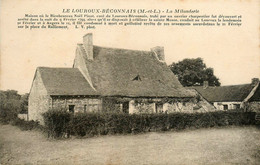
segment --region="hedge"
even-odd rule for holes
[[[160,131],[181,130],[189,128],[204,128],[225,126],[232,125],[238,126],[247,125],[252,125],[256,124],[254,112],[231,112],[225,111],[202,113],[182,113],[160,114],[135,114],[113,113],[78,113],[74,114],[67,112],[63,110],[52,110],[43,114],[45,125],[47,129],[48,133],[50,137],[61,137],[73,135],[80,136],[92,136],[96,135],[119,134],[139,133],[143,132],[156,131]]]
[[[48,133],[48,137],[61,137],[69,132],[69,124],[72,118],[71,114],[63,110],[51,110],[43,114],[44,122],[46,128]]]
[[[10,124],[18,127],[22,130],[31,130],[38,129],[44,131],[44,127],[39,124],[39,122],[33,121],[26,121],[23,119],[17,118],[15,119],[11,121],[10,120]]]

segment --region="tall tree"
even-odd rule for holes
[[[202,58],[198,58],[194,59],[185,59],[176,63],[173,62],[170,66],[169,64],[169,66],[172,71],[177,77],[180,82],[183,86],[192,86],[196,85],[198,86],[202,86],[204,81],[208,81],[208,85],[211,86],[220,86],[221,83],[220,83],[218,78],[214,75],[214,71],[213,68],[207,68],[205,63],[204,63]]]

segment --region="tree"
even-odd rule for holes
[[[198,58],[194,59],[185,59],[176,63],[173,62],[170,66],[169,64],[169,66],[171,70],[177,77],[180,82],[183,86],[202,86],[204,81],[208,81],[208,85],[211,86],[220,86],[221,83],[220,83],[218,78],[214,75],[214,71],[213,68],[207,68],[205,63],[204,65],[204,63],[202,58]]]
[[[21,111],[21,95],[19,95],[17,91],[13,90],[9,90],[5,91],[0,90],[0,118],[3,118],[7,120],[8,122],[8,120],[16,118],[18,113]]]

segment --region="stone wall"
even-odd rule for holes
[[[170,100],[170,102],[163,103],[163,99],[154,98],[152,99],[141,99],[144,101],[137,101],[133,99],[129,102],[129,113],[168,113],[181,112],[190,113],[194,112],[193,108],[195,105],[192,100],[188,101],[178,101],[177,103],[175,99],[171,100],[173,101]]]
[[[50,106],[50,110],[51,108],[56,109],[65,109],[69,110],[69,106],[72,105],[74,105],[74,111],[75,113],[80,112],[101,112],[102,108],[102,100],[99,98],[95,98],[80,96],[60,96],[61,97],[56,96],[55,98],[53,95],[51,101]]]
[[[155,103],[146,103],[148,102],[140,103],[136,103],[134,101],[130,102],[131,104],[131,109],[130,113],[154,113],[156,112],[155,107]]]
[[[47,91],[45,87],[41,78],[41,76],[38,70],[36,70],[35,78],[33,81],[31,90],[29,95],[28,106],[28,119],[30,120],[39,121],[41,125],[42,123],[43,125],[43,120],[42,113],[46,112],[49,108],[49,104],[50,98],[47,93]]]
[[[194,103],[190,102],[179,102],[175,103],[165,103],[164,106],[164,111],[167,111],[168,113],[179,112],[192,113],[193,111],[193,109]]]
[[[216,107],[217,110],[225,110],[224,105],[228,107],[227,108],[226,110],[237,109],[241,108],[241,103],[243,102],[215,102],[213,103],[214,107]]]

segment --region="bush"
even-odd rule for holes
[[[70,133],[68,127],[71,120],[71,113],[66,112],[66,110],[60,109],[52,109],[54,110],[49,110],[49,111],[44,113],[43,115],[44,119],[44,123],[47,129],[48,135],[48,137],[60,137],[65,136]]]
[[[26,121],[22,119],[16,118],[16,119],[11,121],[10,123],[15,126],[17,126],[22,130],[27,130],[40,129],[42,130],[43,129],[41,125],[39,125],[39,122],[31,121]]]
[[[92,136],[97,135],[118,134],[141,133],[141,132],[158,131],[181,130],[189,128],[201,128],[216,127],[232,125],[238,126],[247,125],[252,125],[256,124],[255,118],[255,113],[251,112],[223,112],[225,111],[202,113],[182,113],[160,114],[135,114],[113,113],[82,113],[72,114],[68,112],[60,110],[52,110],[47,112],[43,115],[45,124],[50,136],[55,137],[62,137],[66,135],[86,136],[84,135]]]

